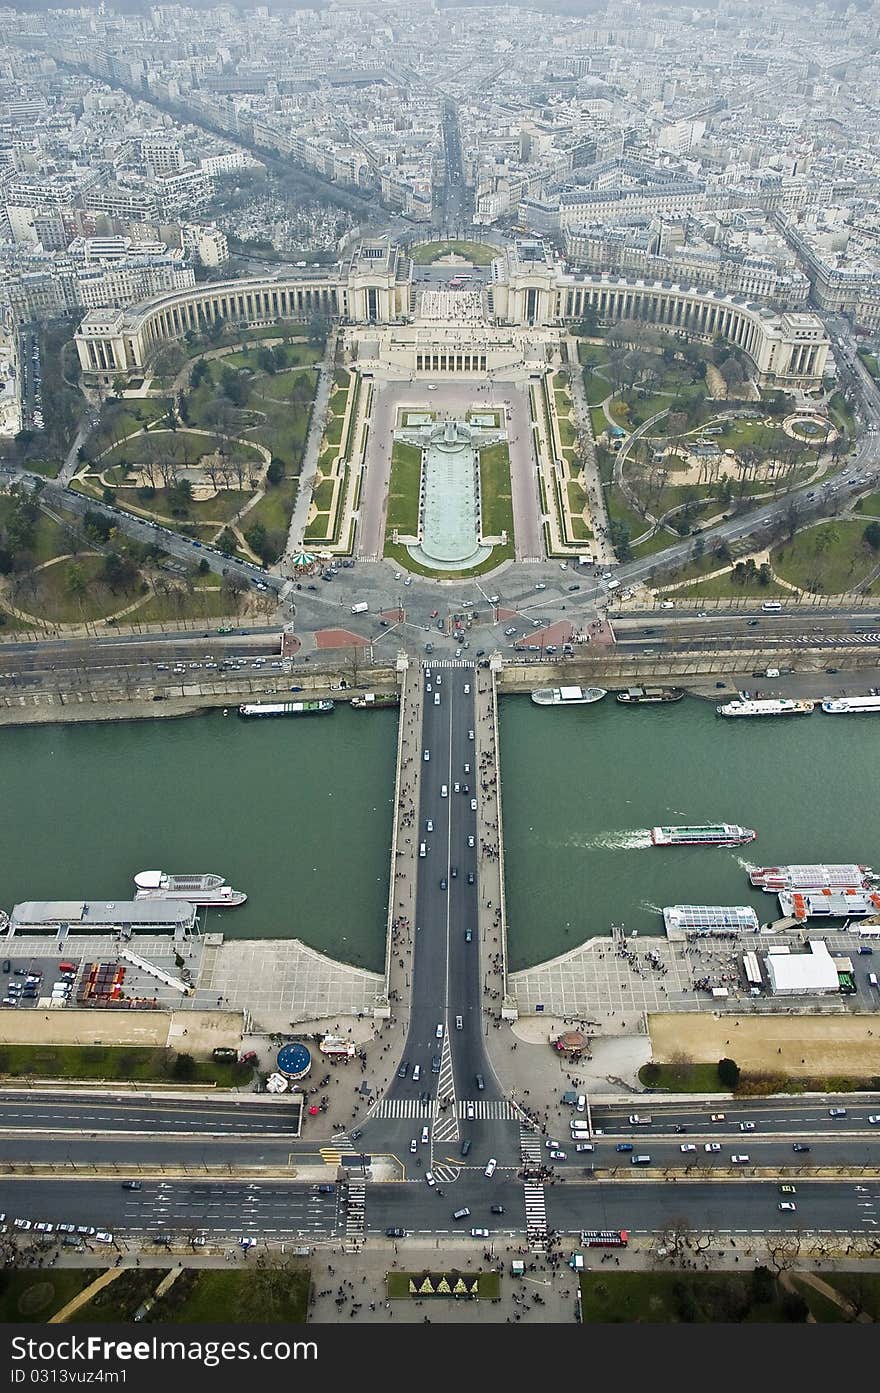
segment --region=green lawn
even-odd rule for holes
[[[874,493],[859,500],[856,505],[855,511],[866,514],[871,517],[880,517],[880,493]]]
[[[876,1272],[855,1272],[830,1272],[821,1274],[824,1279],[846,1298],[854,1303],[858,1309],[867,1313],[875,1322],[880,1320],[880,1275]],[[805,1295],[812,1306],[812,1296]]]
[[[255,522],[261,522],[269,532],[280,531],[287,533],[298,490],[298,478],[294,476],[284,479],[279,485],[267,487],[264,497],[250,509],[243,519],[243,527],[248,528]]]
[[[93,465],[96,473],[121,465],[136,466],[153,461],[155,475],[160,476],[156,461],[161,460],[170,461],[179,467],[195,466],[204,456],[222,451],[228,461],[244,460],[258,465],[261,461],[260,453],[247,443],[234,439],[223,440],[219,436],[198,434],[184,430],[164,430],[135,436],[112,449]]]
[[[613,389],[610,381],[604,377],[584,369],[584,387],[588,404],[592,407],[605,400],[611,393]]]
[[[498,248],[485,243],[453,240],[454,241],[432,242],[410,248],[408,253],[412,261],[418,265],[430,264],[445,256],[454,254],[464,258],[474,265],[480,266],[489,265],[493,259],[500,254]]]
[[[246,1270],[189,1269],[180,1276],[170,1290],[149,1313],[148,1320],[177,1323],[211,1323],[219,1326],[244,1322],[302,1324],[307,1323],[310,1276],[308,1268],[286,1268],[269,1264]]]
[[[332,503],[334,491],[334,481],[331,479],[325,479],[317,483],[314,488],[312,495],[312,500],[318,511],[329,511]]]
[[[234,517],[253,496],[253,492],[249,490],[225,489],[219,491],[213,498],[189,503],[184,512],[173,513],[167,489],[157,488],[151,498],[141,498],[136,489],[119,489],[116,498],[116,505],[132,514],[169,520],[173,519],[175,527],[180,527],[188,522],[221,525]]]
[[[777,598],[784,598],[794,599],[792,592],[772,581],[766,585],[761,585],[758,581],[739,583],[733,577],[732,568],[717,577],[696,582],[675,591],[673,596],[688,596],[720,599],[733,598],[752,598],[756,599]],[[717,567],[717,561],[711,563]]]
[[[880,360],[878,360],[878,355],[869,353],[863,350],[859,350],[859,357],[875,380],[880,381]]]
[[[480,451],[480,478],[483,533],[489,536],[499,536],[504,529],[507,533],[509,540],[513,540],[513,516],[509,452],[507,442],[499,442]]]
[[[852,410],[839,391],[833,395],[829,402],[829,415],[839,429],[845,432],[850,439],[855,437],[855,422]]]
[[[863,540],[865,526],[861,521],[839,519],[808,528],[797,534],[792,542],[786,542],[773,549],[771,556],[774,571],[783,579],[803,590],[829,594],[841,594],[852,589],[880,565],[880,555]]]
[[[422,450],[418,447],[395,439],[392,446],[392,456],[386,528],[386,534],[390,539],[394,527],[406,535],[415,535],[418,530],[418,511]]]
[[[594,534],[582,518],[575,516],[569,520],[569,534],[572,539],[577,542],[585,542],[593,539]]]
[[[591,424],[594,440],[598,439],[608,428],[608,423],[603,410],[597,406],[593,406],[590,411],[590,416]]]
[[[340,446],[342,438],[343,417],[331,414],[327,421],[324,434],[324,439],[327,445]]]
[[[251,1078],[251,1066],[240,1066],[234,1061],[195,1061],[193,1074],[188,1077],[174,1071],[175,1052],[162,1048],[140,1047],[28,1045],[0,1044],[0,1076],[16,1078],[28,1077],[100,1080],[177,1081],[213,1084],[226,1088],[235,1087]]]
[[[574,512],[579,513],[583,511],[587,503],[587,495],[581,484],[574,480],[569,480],[566,484],[569,508]]]
[[[5,1270],[0,1273],[0,1324],[12,1324],[20,1322],[45,1322],[101,1274],[101,1269],[79,1268],[54,1268],[50,1270]]]
[[[346,411],[348,400],[349,390],[336,388],[332,392],[329,399],[328,407],[329,411],[332,416],[343,417]]]
[[[636,559],[661,551],[672,545],[679,539],[662,528],[643,541],[631,547],[632,557]]]
[[[629,528],[632,541],[647,530],[650,525],[642,516],[631,507],[626,497],[617,485],[613,483],[605,488],[606,505],[610,521],[619,521]]]
[[[18,553],[26,557],[29,564],[39,565],[55,557],[69,553],[76,544],[81,548],[87,545],[80,536],[78,542],[62,527],[51,518],[39,511],[35,523],[33,546]],[[15,509],[15,499],[7,495],[0,495],[0,533],[4,532],[6,526]]]
[[[680,1065],[660,1064],[655,1067],[660,1073],[655,1074],[653,1065],[644,1065],[639,1071],[639,1081],[647,1087],[667,1089],[677,1092],[717,1093],[727,1091],[719,1080],[717,1066],[713,1063],[702,1064],[693,1063]]]
[[[198,589],[190,593],[184,588],[177,588],[167,593],[157,593],[121,622],[132,625],[189,619],[198,620],[231,616],[235,611],[234,603],[215,586],[207,590]]]
[[[319,512],[314,516],[305,529],[304,538],[311,541],[326,541],[330,535],[331,520],[329,512]]]
[[[784,1294],[770,1273],[696,1273],[685,1271],[660,1271],[632,1272],[603,1269],[579,1274],[584,1322],[634,1323],[779,1322],[792,1318],[786,1314]],[[598,1264],[600,1255],[592,1254],[593,1260]],[[806,1312],[799,1312],[799,1318],[804,1320]]]
[[[16,594],[16,607],[55,623],[79,623],[94,619],[99,619],[122,609],[136,600],[140,592],[137,583],[129,592],[119,589],[115,594],[100,579],[104,558],[96,555],[82,555],[74,559],[63,561],[32,574]],[[77,575],[81,577],[83,588],[76,591],[74,579]]]
[[[318,377],[317,368],[307,367],[279,373],[273,377],[263,374],[255,376],[251,383],[253,409],[233,413],[231,432],[262,445],[274,456],[280,458],[290,473],[299,473]],[[189,425],[200,428],[213,429],[212,413],[217,395],[217,387],[204,382],[187,395]],[[296,381],[302,381],[305,394],[303,401],[289,399]]]
[[[575,446],[576,441],[576,432],[574,426],[569,417],[557,414],[557,421],[560,440],[563,448]]]
[[[72,1314],[69,1323],[98,1323],[112,1322],[130,1325],[136,1311],[151,1296],[166,1274],[166,1269],[140,1267],[122,1270],[115,1279],[96,1293],[92,1300]]]
[[[467,570],[455,571],[445,570],[441,573],[417,562],[410,556],[404,545],[396,545],[386,540],[384,555],[411,573],[429,577],[435,580],[445,580],[476,577],[493,570],[503,562],[514,558],[515,550],[513,542],[508,542],[507,546],[497,546],[493,548],[489,557],[479,564]]]

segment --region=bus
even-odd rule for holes
[[[580,1239],[582,1245],[588,1247],[608,1247],[613,1248],[626,1247],[628,1243],[628,1230],[588,1230],[581,1232]]]

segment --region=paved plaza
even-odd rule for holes
[[[748,950],[765,954],[770,947],[781,943],[796,951],[802,946],[800,935],[766,936],[718,940],[706,936],[698,941],[674,942],[659,937],[595,938],[568,953],[510,976],[510,989],[522,1015],[543,1015],[592,1021],[602,1035],[632,1034],[642,1030],[645,1012],[706,1011],[814,1012],[818,1007],[814,998],[752,997],[744,978],[741,958]],[[824,1011],[877,1009],[876,993],[857,975],[857,993],[824,1000],[818,1008]],[[860,941],[857,933],[831,933],[827,935],[831,951],[857,955]],[[708,990],[696,989],[697,981],[728,989],[728,998],[714,998]],[[819,931],[813,937],[827,937]]]
[[[332,1019],[371,1016],[377,999],[385,989],[382,976],[330,959],[297,940],[229,940],[216,948],[206,947],[198,982],[202,992],[230,1007],[249,1011],[253,1031],[284,1032],[292,1025]]]

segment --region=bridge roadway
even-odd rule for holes
[[[476,672],[472,665],[454,662],[422,667],[423,697],[420,798],[414,841],[425,845],[425,857],[418,856],[413,965],[409,1026],[397,1076],[391,1082],[378,1118],[364,1125],[363,1148],[374,1150],[374,1134],[380,1121],[384,1142],[408,1157],[411,1140],[417,1140],[417,1158],[428,1168],[434,1157],[435,1142],[442,1138],[444,1151],[462,1135],[458,1113],[464,1109],[465,1132],[495,1131],[486,1104],[500,1103],[504,1096],[485,1050],[479,921],[480,871],[476,803],[480,795],[475,709]],[[510,1161],[518,1159],[513,1129],[499,1117]],[[429,1125],[431,1139],[425,1160],[419,1139],[424,1125]],[[474,1102],[474,1118],[467,1118],[467,1102]]]

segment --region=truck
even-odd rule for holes
[[[652,1117],[648,1115],[630,1114],[628,1120],[630,1125],[651,1125],[652,1121]]]
[[[360,602],[351,606],[351,614],[354,615],[365,613],[369,610],[369,605],[365,602]]]

